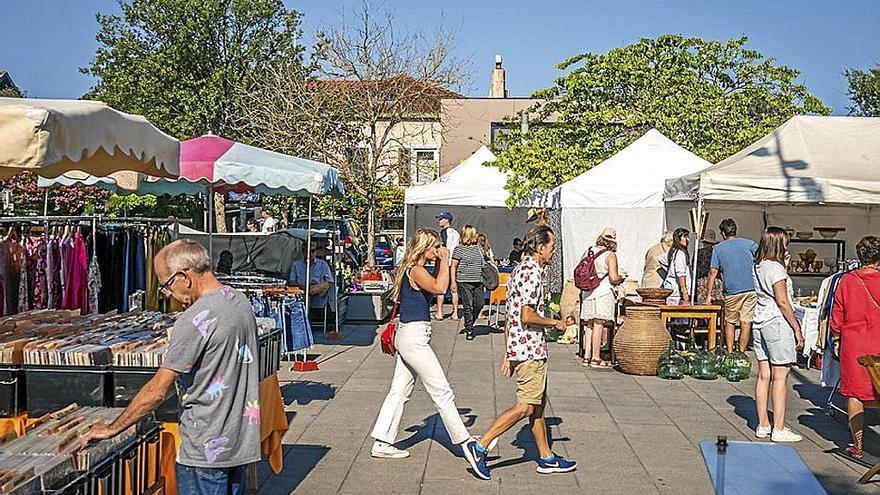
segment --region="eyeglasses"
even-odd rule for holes
[[[163,295],[167,297],[171,295],[171,286],[179,275],[185,275],[184,271],[178,271],[171,276],[165,283],[161,284],[158,288],[158,292]]]

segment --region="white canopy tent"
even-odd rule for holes
[[[547,195],[550,205],[562,208],[563,269],[566,277],[570,277],[581,257],[588,247],[594,244],[603,228],[612,227],[618,231],[619,263],[632,279],[641,279],[646,251],[659,241],[666,226],[665,205],[663,199],[664,186],[667,179],[693,173],[708,168],[711,164],[678,145],[655,129],[651,129],[624,149],[586,172],[563,184]]]
[[[526,219],[526,208],[507,209],[506,203],[509,193],[505,188],[508,178],[507,174],[485,162],[495,161],[495,156],[486,146],[482,146],[463,162],[439,178],[427,184],[408,188],[405,193],[405,232],[408,237],[418,228],[437,228],[435,217],[442,211],[449,211],[454,216],[454,226],[459,229],[466,224],[472,224],[487,236],[497,258],[505,258],[515,237],[522,237],[527,230]]]
[[[686,218],[685,211],[695,199],[702,199],[710,215],[710,226],[729,216],[738,222],[740,235],[757,240],[765,225],[775,225],[805,232],[821,226],[844,227],[848,254],[852,256],[855,243],[864,235],[876,234],[880,223],[877,208],[880,203],[880,118],[805,116],[795,116],[766,136],[725,160],[703,171],[667,181],[665,195],[670,216]]]

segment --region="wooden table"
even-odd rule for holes
[[[665,328],[671,318],[708,319],[708,339],[709,349],[713,349],[716,344],[717,323],[722,314],[722,306],[718,305],[662,305],[658,305],[661,313],[661,321]]]

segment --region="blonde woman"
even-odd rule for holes
[[[397,353],[395,369],[389,392],[381,408],[371,435],[375,439],[371,454],[374,458],[407,458],[410,452],[394,447],[405,403],[410,399],[417,376],[431,397],[447,431],[453,443],[460,445],[469,463],[476,470],[475,460],[466,445],[475,441],[470,435],[462,420],[454,401],[454,395],[442,368],[430,345],[431,329],[430,303],[432,298],[445,290],[449,282],[449,253],[441,244],[440,236],[435,230],[419,229],[409,243],[402,263],[397,273],[393,294],[394,300],[399,302],[400,323],[395,338]],[[424,266],[431,261],[437,268],[437,274],[430,274]]]
[[[462,331],[468,340],[474,340],[474,327],[475,319],[480,315],[484,302],[484,288],[482,284],[482,269],[485,262],[484,252],[479,243],[479,235],[476,228],[472,225],[466,225],[462,228],[460,244],[452,252],[451,279],[451,290],[453,294],[458,294],[461,302],[464,319],[464,325]]]
[[[585,346],[584,360],[583,365],[593,368],[609,368],[611,364],[601,358],[601,347],[607,322],[613,322],[615,318],[616,297],[613,288],[623,283],[624,278],[620,272],[616,253],[617,249],[617,239],[615,229],[609,227],[603,230],[596,242],[584,255],[593,254],[596,273],[602,279],[599,285],[591,291],[582,291],[581,319],[585,324],[585,329],[590,332],[590,347]]]

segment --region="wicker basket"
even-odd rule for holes
[[[666,288],[640,288],[635,291],[642,298],[642,302],[646,304],[652,304],[661,305],[666,304],[666,299],[672,294],[673,290]]]
[[[613,347],[620,368],[624,373],[639,375],[656,375],[658,359],[663,355],[669,345],[670,335],[661,323],[660,311],[657,307],[643,306],[632,306],[627,309],[626,320],[614,338]]]

